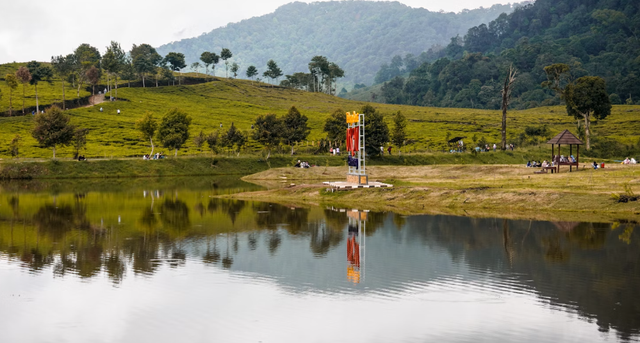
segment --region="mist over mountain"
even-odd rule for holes
[[[490,8],[467,10],[457,13],[432,12],[422,8],[412,8],[396,2],[342,1],[309,3],[294,2],[280,7],[274,13],[248,19],[219,28],[195,38],[185,39],[161,46],[156,50],[163,55],[173,51],[184,53],[188,64],[198,61],[202,52],[209,51],[219,54],[222,48],[229,48],[234,54],[230,60],[240,65],[239,76],[244,77],[245,69],[251,65],[257,66],[260,75],[265,71],[267,60],[274,59],[285,75],[301,71],[308,72],[308,64],[313,56],[321,55],[338,64],[345,72],[345,77],[338,82],[345,84],[363,83],[371,84],[380,65],[390,60],[393,56],[411,54],[418,55],[435,45],[447,45],[453,36],[465,34],[469,28],[493,20],[501,14],[512,12],[514,5],[495,5]],[[220,63],[216,68],[216,75],[223,75],[224,64]]]

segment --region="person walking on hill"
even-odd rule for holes
[[[389,146],[387,150],[388,150],[388,154],[391,155],[392,146]]]

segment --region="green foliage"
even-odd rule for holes
[[[407,139],[406,128],[407,125],[405,116],[399,111],[393,115],[393,119],[394,125],[391,136],[392,136],[392,141],[400,150],[404,146]]]
[[[164,61],[164,62],[169,64],[171,70],[176,72],[179,71],[187,66],[185,62],[185,59],[184,54],[181,53],[171,52],[165,56]]]
[[[282,119],[282,125],[283,129],[282,136],[284,140],[291,144],[299,142],[306,140],[306,139],[310,132],[310,129],[307,124],[308,118],[300,113],[294,105],[289,110],[287,114]]]
[[[53,76],[52,69],[48,66],[36,61],[30,61],[26,66],[29,71],[31,78],[28,82],[32,85],[36,85],[41,81],[50,81]]]
[[[248,67],[246,71],[246,76],[251,79],[257,75],[258,73],[258,72],[255,66],[252,65]]]
[[[73,139],[75,130],[74,126],[70,124],[70,117],[64,114],[60,108],[52,106],[43,113],[37,113],[33,121],[34,121],[34,126],[31,132],[32,137],[37,140],[40,146],[46,148],[53,148],[53,156],[55,159],[55,150],[57,145],[64,146],[69,144]]]
[[[20,135],[16,135],[12,140],[10,144],[10,152],[12,157],[19,157],[19,149],[21,145],[21,141],[22,139]]]
[[[209,146],[209,148],[212,152],[213,153],[217,153],[218,149],[219,131],[214,131],[216,132],[212,132],[205,137],[207,145]]]
[[[201,130],[198,135],[195,136],[193,140],[193,142],[195,146],[200,151],[203,145],[203,144],[207,142],[207,138],[203,131]]]
[[[599,76],[605,79],[607,92],[636,98],[640,98],[640,58],[639,29],[640,11],[628,1],[613,2],[606,0],[595,0],[588,3],[570,0],[553,1],[536,1],[529,5],[517,7],[511,14],[502,14],[488,24],[483,24],[470,28],[464,38],[454,37],[446,48],[427,51],[424,59],[414,70],[405,66],[413,62],[411,58],[393,57],[390,65],[384,64],[380,69],[377,81],[387,85],[385,102],[427,106],[458,107],[497,109],[499,105],[499,90],[495,81],[502,79],[503,66],[513,64],[520,72],[513,89],[513,107],[519,109],[560,104],[565,86],[574,80],[587,75]],[[400,82],[385,84],[395,77],[402,77],[404,85],[400,87]]]
[[[179,150],[189,138],[189,128],[193,119],[189,115],[179,110],[174,108],[165,113],[158,127],[157,136],[158,140],[167,148],[174,149],[177,156],[177,150]]]
[[[224,47],[221,51],[220,58],[224,61],[225,65],[225,69],[226,77],[228,77],[228,62],[227,60],[232,57],[232,53],[229,49],[225,48]]]
[[[232,73],[234,78],[236,78],[240,67],[235,61],[234,63],[232,63],[231,69],[230,69]]]
[[[141,135],[144,140],[151,140],[154,136],[157,129],[158,125],[156,121],[153,117],[153,112],[145,112],[142,118],[138,119],[135,123],[135,129],[140,131]]]
[[[132,62],[133,69],[139,74],[143,81],[144,86],[144,79],[146,74],[155,73],[155,68],[159,65],[162,60],[162,58],[156,51],[153,47],[147,44],[143,44],[137,45],[134,44],[130,52],[130,55]]]
[[[342,142],[346,140],[346,132],[348,125],[346,122],[346,112],[342,109],[337,109],[326,118],[324,126],[323,131],[327,133],[327,138],[331,141],[338,141]]]
[[[279,77],[283,75],[281,70],[273,59],[270,59],[267,64],[267,71],[264,72],[263,75],[265,77],[277,80]]]
[[[283,130],[282,121],[277,118],[276,114],[268,114],[264,115],[260,115],[256,118],[252,138],[256,141],[271,149],[279,144],[282,138]]]
[[[77,157],[82,149],[86,148],[88,129],[84,128],[77,128],[74,132],[72,143],[75,150],[75,156]]]
[[[567,112],[571,115],[578,119],[582,119],[585,115],[592,116],[597,119],[603,119],[610,115],[612,106],[607,93],[604,79],[599,77],[585,76],[576,80],[575,84],[568,85],[565,89],[565,97],[567,105]]]
[[[379,147],[382,146],[389,141],[389,130],[387,125],[384,120],[384,115],[370,105],[364,105],[359,113],[365,114],[365,143],[367,156],[376,156],[380,155],[380,151]]]
[[[233,122],[228,130],[222,135],[220,145],[232,149],[235,145],[236,151],[240,151],[246,143],[247,139],[246,135],[240,130],[236,128]]]

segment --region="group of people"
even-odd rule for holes
[[[546,160],[541,163],[540,161],[535,161],[528,161],[526,167],[531,168],[537,168],[544,167],[548,166],[548,162]]]
[[[77,160],[80,161],[86,161],[86,159],[84,155],[79,155],[78,157],[77,155]]]
[[[146,154],[143,156],[143,160],[153,160],[164,159],[165,157],[165,155],[161,152],[150,156],[149,154]]]
[[[298,160],[294,167],[299,168],[309,168],[311,167],[309,163],[305,161],[302,161]]]
[[[621,164],[637,164],[637,162],[634,158],[630,158],[628,157],[626,158],[625,159]]]
[[[560,155],[554,155],[553,160],[553,161],[555,164],[560,163],[577,163],[577,161],[573,155],[568,156]]]
[[[336,155],[340,155],[340,150],[337,146],[336,148],[330,148],[330,154],[335,156]]]
[[[392,149],[392,146],[389,146],[387,149],[389,155],[393,154],[391,153]],[[384,150],[383,146],[380,146],[380,151],[381,155],[384,155]]]

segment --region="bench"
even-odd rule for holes
[[[543,168],[539,171],[534,172],[534,174],[542,174],[547,173],[548,169],[549,171],[550,169],[551,173],[557,172],[557,170],[555,166],[549,166],[547,167],[541,167]]]

